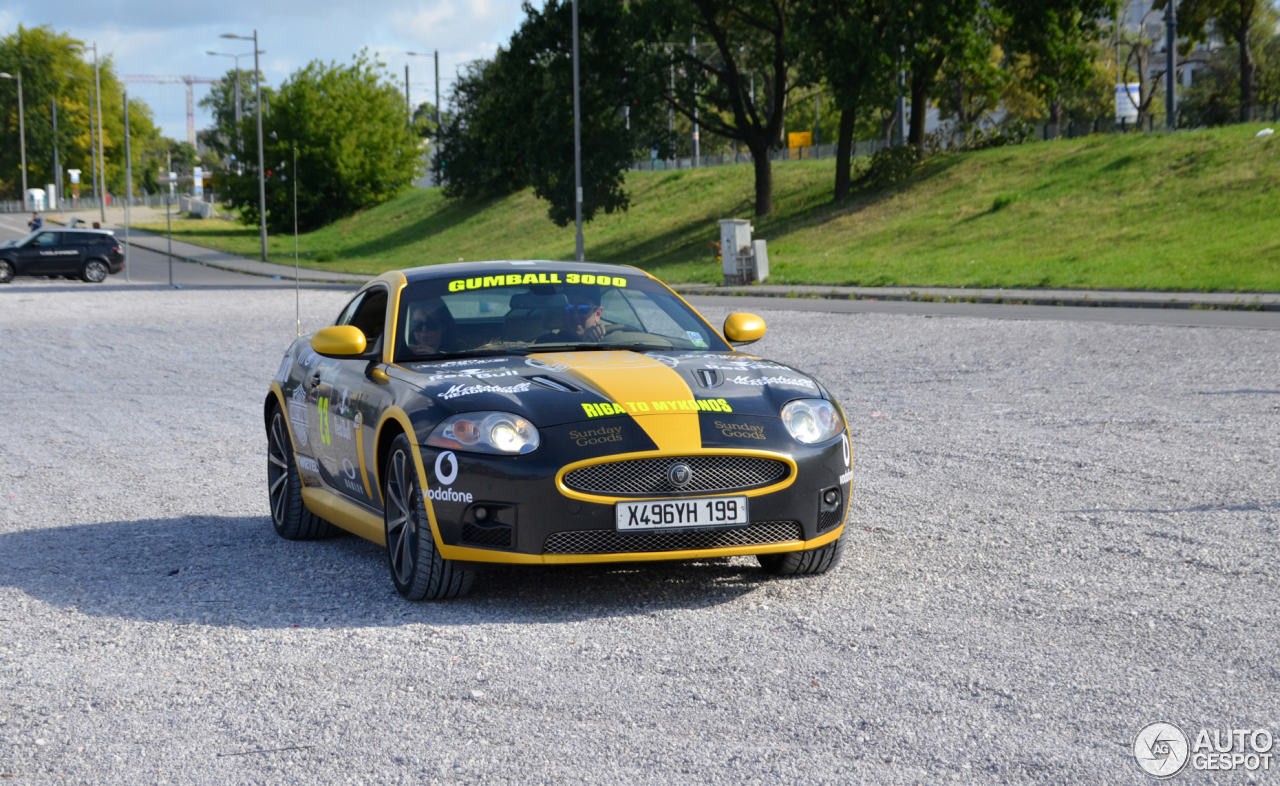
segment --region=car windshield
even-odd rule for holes
[[[9,246],[15,246],[19,247],[27,245],[34,237],[41,233],[41,230],[36,230],[24,237],[19,239],[9,241],[4,245]]]
[[[395,358],[402,362],[502,354],[604,349],[727,351],[731,349],[702,318],[658,282],[627,270],[619,270],[619,276],[541,269],[537,272],[505,273],[498,274],[416,282],[407,286],[401,295],[396,334]]]

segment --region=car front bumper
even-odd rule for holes
[[[683,452],[680,456],[748,456],[773,458],[787,462],[791,468],[785,479],[756,489],[633,496],[608,496],[574,491],[564,483],[566,471],[583,463],[599,464],[636,458],[667,457],[663,452],[609,456],[565,466],[551,455],[511,457],[456,453],[441,460],[442,449],[418,446],[428,485],[428,503],[444,557],[466,561],[519,563],[600,562],[693,558],[794,551],[817,547],[840,536],[847,516],[852,485],[847,437],[842,437],[824,446],[789,445],[787,451],[717,449]],[[668,529],[638,533],[618,533],[615,522],[615,503],[621,500],[700,498],[747,495],[750,524],[744,527],[709,529]],[[835,505],[823,499],[832,489],[839,493]],[[456,475],[449,471],[456,459]]]

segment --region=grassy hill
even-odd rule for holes
[[[775,212],[755,222],[756,236],[768,239],[773,283],[1243,290],[1280,290],[1280,135],[1254,138],[1261,124],[1166,135],[1099,136],[932,158],[914,181],[889,190],[863,190],[842,206],[830,203],[833,161],[782,162],[775,165]],[[464,260],[573,257],[574,229],[555,227],[530,191],[487,202],[452,203],[434,190],[417,190],[301,237],[304,266],[370,273],[396,268]],[[743,165],[674,172],[630,173],[627,183],[633,205],[628,212],[598,218],[585,226],[588,259],[641,266],[668,282],[717,282],[720,273],[707,243],[718,239],[717,218],[752,218],[752,168]],[[258,251],[257,230],[226,221],[194,220],[175,223],[175,236],[252,256]],[[292,263],[293,237],[272,237],[271,258]]]

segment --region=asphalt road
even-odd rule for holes
[[[1280,737],[1280,635],[1275,624],[1280,558],[1280,335],[1262,330],[768,311],[769,333],[753,350],[818,374],[847,407],[855,452],[855,497],[845,564],[823,578],[767,580],[748,557],[713,563],[495,570],[467,600],[409,605],[394,593],[381,549],[352,537],[302,544],[277,539],[268,521],[261,400],[294,328],[292,293],[275,290],[72,290],[0,289],[0,362],[7,396],[0,428],[0,776],[13,783],[1061,783],[1147,784],[1130,750],[1145,723],[1170,720],[1186,730],[1266,728]],[[303,291],[304,330],[333,319],[343,293]],[[1249,772],[1185,773],[1179,782],[1249,783]]]
[[[130,286],[154,288],[158,286],[168,287],[170,280],[168,255],[134,246],[127,263],[128,279],[124,272],[110,276],[102,284],[92,285],[76,280],[40,278],[17,278],[17,285],[28,288],[41,287],[56,291],[92,290],[93,288]],[[294,288],[293,279],[275,279],[232,272],[175,259],[173,263],[173,284],[181,288]],[[27,223],[30,214],[0,214],[0,241],[28,235]],[[349,285],[325,285],[302,283],[303,288],[324,288],[350,290],[356,288]],[[123,239],[123,230],[117,230],[117,236]]]

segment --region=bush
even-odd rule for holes
[[[882,148],[873,155],[867,170],[860,180],[865,184],[879,188],[883,188],[904,182],[914,175],[921,163],[916,149],[908,144],[894,147]]]

